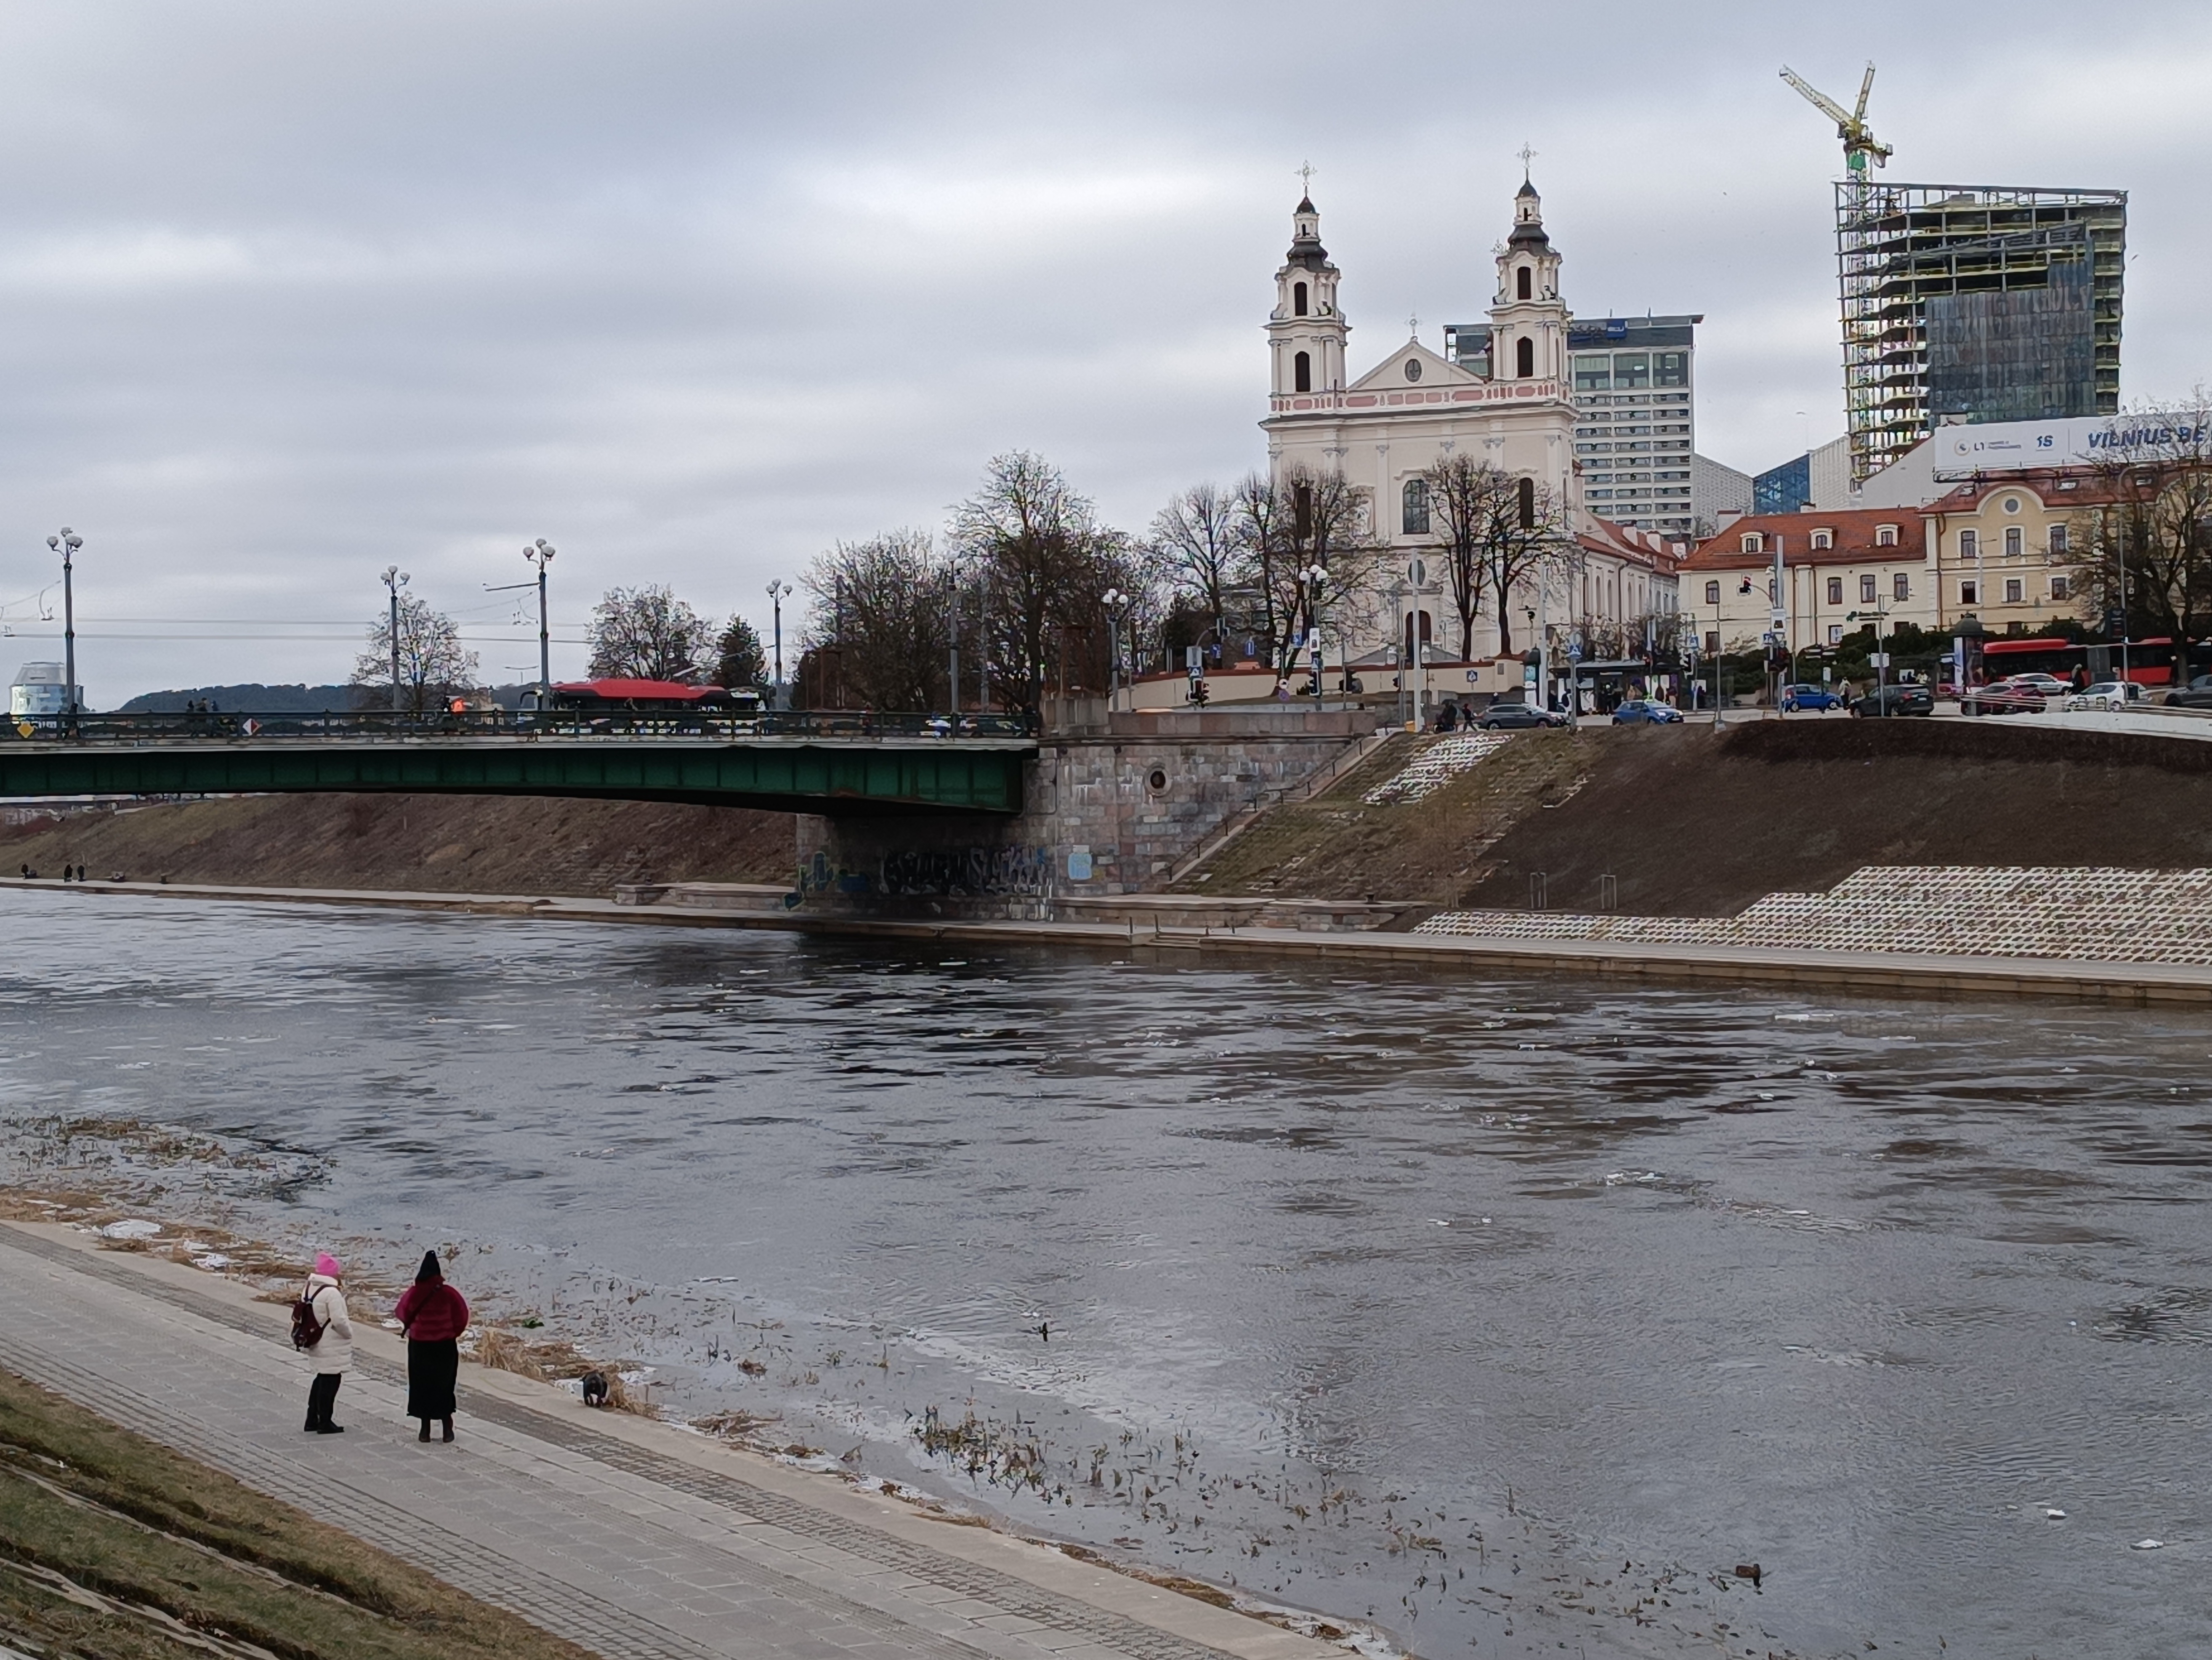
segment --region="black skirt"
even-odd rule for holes
[[[408,1385],[407,1417],[427,1419],[450,1419],[456,1411],[455,1392],[459,1359],[457,1339],[432,1341],[408,1341]]]

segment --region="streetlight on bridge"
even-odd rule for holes
[[[541,708],[550,706],[550,629],[548,603],[547,569],[556,552],[555,548],[541,537],[522,550],[524,558],[535,565],[537,571],[536,583],[540,609],[540,666],[539,703]]]
[[[1118,706],[1121,640],[1121,618],[1131,602],[1131,596],[1115,587],[1109,587],[1101,597],[1101,604],[1107,615],[1109,627],[1109,715]]]
[[[46,538],[49,548],[62,554],[64,597],[65,687],[64,693],[68,733],[76,736],[80,699],[74,662],[73,588],[73,554],[83,545],[83,539],[65,526],[59,532]]]
[[[767,589],[773,608],[774,672],[774,707],[780,709],[787,706],[781,646],[781,600],[796,592],[791,585],[778,579],[771,581]],[[953,699],[957,710],[957,690],[956,682]]]
[[[390,596],[389,641],[392,711],[398,713],[403,710],[401,669],[399,590],[409,583],[410,576],[395,565],[386,568],[380,579],[387,587]]]

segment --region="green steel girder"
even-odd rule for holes
[[[137,744],[0,741],[0,799],[76,795],[151,795],[326,792],[501,794],[677,801],[842,816],[922,812],[1017,813],[1022,809],[1022,770],[1036,745],[1018,741],[766,739],[748,741],[491,739],[155,741]]]

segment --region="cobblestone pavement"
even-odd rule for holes
[[[47,1229],[0,1226],[0,1364],[616,1660],[931,1658],[934,1660],[1286,1660],[1343,1651],[1000,1535],[929,1522],[860,1494],[793,1491],[817,1480],[767,1467],[749,1481],[720,1450],[692,1453],[679,1433],[636,1423],[599,1427],[486,1385],[464,1388],[458,1444],[420,1444],[407,1419],[396,1342],[356,1317],[362,1340],[338,1401],[343,1438],[301,1434],[307,1374],[283,1340],[283,1313],[225,1282],[191,1283],[192,1270],[88,1250]],[[916,1535],[959,1533],[955,1548]]]

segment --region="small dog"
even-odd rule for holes
[[[601,1408],[605,1404],[609,1391],[608,1381],[603,1373],[594,1371],[585,1375],[581,1381],[581,1394],[584,1403],[588,1407]]]

